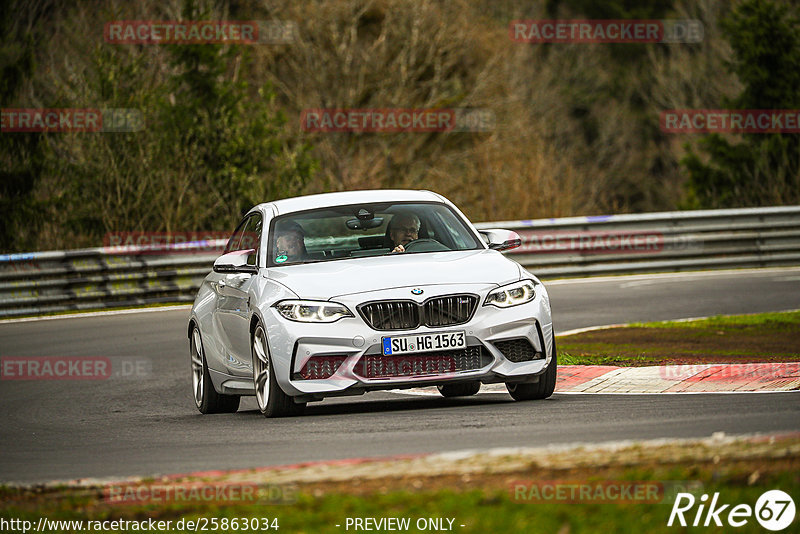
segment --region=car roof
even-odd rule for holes
[[[446,202],[441,196],[430,191],[418,190],[398,190],[383,189],[379,190],[370,190],[324,193],[277,200],[272,202],[261,204],[256,208],[271,208],[276,216],[284,214],[312,209],[354,204],[389,202]]]

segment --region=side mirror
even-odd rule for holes
[[[253,248],[247,250],[234,251],[222,255],[215,260],[213,267],[214,271],[220,273],[249,273],[254,274],[258,272],[256,265],[248,264],[248,260],[254,260],[256,252]]]
[[[502,229],[490,229],[479,231],[484,237],[490,249],[501,251],[513,249],[521,246],[522,242],[520,237],[516,232]]]

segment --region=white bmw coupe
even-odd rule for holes
[[[429,191],[373,190],[312,195],[260,204],[247,212],[197,293],[188,326],[193,389],[196,406],[203,413],[236,412],[242,395],[255,395],[260,412],[269,417],[301,414],[307,402],[334,396],[363,394],[367,391],[436,386],[445,398],[476,394],[482,383],[504,383],[515,400],[545,399],[555,391],[557,361],[549,297],[541,281],[498,251],[520,246],[520,236],[507,230],[477,230],[455,206],[440,195]]]

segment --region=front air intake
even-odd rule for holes
[[[544,353],[536,351],[528,339],[523,338],[492,342],[495,346],[504,356],[509,361],[516,363],[540,359],[544,359]]]
[[[491,363],[492,359],[484,347],[480,345],[452,351],[423,352],[395,356],[373,355],[363,355],[353,369],[354,374],[369,379],[380,379],[404,377],[416,377],[449,375],[460,372],[478,370]]]

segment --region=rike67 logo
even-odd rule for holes
[[[727,525],[736,528],[746,525],[754,516],[758,523],[764,528],[771,531],[780,531],[786,529],[794,520],[796,511],[795,504],[791,496],[780,490],[768,490],[758,498],[754,508],[747,504],[738,504],[734,505],[720,502],[720,493],[715,492],[709,503],[709,495],[703,494],[697,501],[692,493],[678,493],[668,519],[667,526],[679,525],[685,527],[689,525],[696,527],[701,526],[714,526],[721,527]]]

